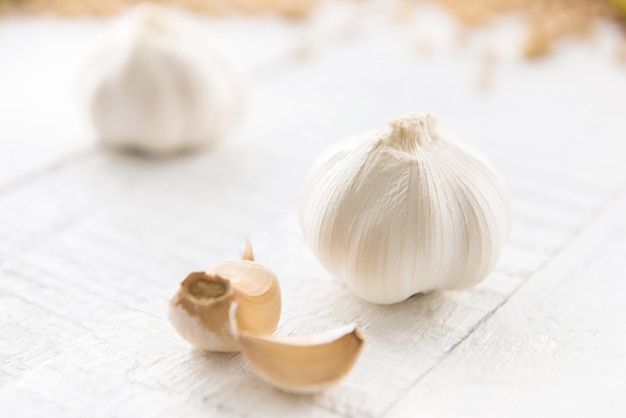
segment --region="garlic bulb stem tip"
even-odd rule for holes
[[[408,151],[413,151],[417,148],[432,142],[435,138],[436,119],[429,114],[412,113],[393,119],[389,122],[390,132],[387,141],[394,143]]]

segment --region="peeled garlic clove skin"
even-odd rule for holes
[[[153,4],[140,4],[121,20],[116,27],[101,40],[81,74],[88,112],[100,140],[110,147],[157,156],[164,156],[192,150],[219,142],[233,126],[240,114],[243,102],[243,80],[231,63],[214,47],[200,43],[190,21],[174,15],[166,9]]]
[[[374,303],[387,304],[399,302],[417,293],[437,289],[456,289],[470,287],[485,279],[494,268],[510,232],[512,217],[510,197],[505,185],[486,158],[451,139],[438,128],[436,119],[430,115],[410,114],[391,121],[388,127],[380,131],[351,138],[330,149],[314,166],[305,184],[300,202],[300,220],[308,243],[324,267],[361,298]]]
[[[257,375],[270,384],[284,391],[293,393],[308,394],[319,392],[327,389],[337,384],[352,368],[359,356],[364,340],[357,328],[352,324],[316,335],[293,337],[278,337],[253,335],[246,332],[238,332],[237,337],[243,354],[250,367]]]
[[[196,347],[204,350],[230,352],[239,351],[239,346],[231,331],[229,312],[231,306],[236,300],[239,306],[236,315],[239,328],[248,333],[271,334],[275,329],[280,318],[281,308],[281,295],[277,278],[271,271],[251,261],[233,261],[220,263],[203,272],[193,272],[182,282],[178,291],[171,300],[168,309],[168,317],[175,330],[186,340]]]

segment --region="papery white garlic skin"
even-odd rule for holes
[[[243,78],[230,61],[213,46],[201,43],[199,34],[191,22],[181,16],[175,16],[166,9],[152,4],[140,4],[118,22],[117,26],[101,40],[84,67],[81,76],[87,109],[99,139],[106,145],[116,148],[160,156],[179,153],[210,145],[222,139],[233,126],[241,112],[244,92]]]
[[[506,186],[485,157],[450,139],[437,125],[437,121],[430,115],[410,114],[393,120],[385,129],[344,140],[322,156],[314,166],[305,184],[300,202],[300,221],[309,245],[324,267],[361,298],[374,303],[387,304],[399,302],[417,293],[437,289],[454,289],[470,287],[485,279],[494,268],[510,232],[512,217],[510,197]]]

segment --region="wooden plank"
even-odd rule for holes
[[[84,334],[85,329],[80,326],[39,307],[7,294],[0,294],[0,316],[2,320],[2,339],[0,339],[0,364],[2,364],[0,375],[0,388],[41,362],[41,358],[48,358],[59,354],[65,346],[65,342]],[[49,332],[55,330],[54,334]]]
[[[186,209],[191,198],[200,194],[205,182],[195,180],[201,167],[211,167],[210,171],[221,172],[234,160],[215,157],[217,166],[206,165],[205,157],[166,169],[141,187],[116,180],[109,187],[99,186],[100,192],[125,190],[124,199],[100,206],[100,210],[63,229],[53,228],[53,234],[30,244],[3,265],[4,271],[19,278],[2,284],[6,291],[27,296],[31,302],[44,307],[65,318],[75,318],[83,326],[100,330],[79,340],[68,341],[68,351],[40,365],[3,393],[5,398],[26,399],[32,391],[46,403],[56,404],[55,408],[70,408],[78,401],[92,404],[116,391],[119,381],[98,374],[113,370],[123,371],[121,364],[133,365],[136,354],[174,374],[182,372],[178,362],[198,356],[173,334],[163,316],[164,306],[177,281],[188,269],[205,264],[204,250],[211,254],[225,254],[224,248],[236,248],[236,235],[243,236],[246,221],[233,222],[248,213],[255,213],[253,204],[264,206],[258,197],[217,209],[213,199],[194,199],[194,209]],[[392,307],[376,307],[359,301],[321,270],[302,242],[295,219],[290,219],[267,232],[253,236],[258,259],[277,271],[282,280],[286,312],[279,332],[290,333],[314,331],[346,321],[358,321],[369,339],[363,358],[345,384],[328,394],[302,402],[317,412],[319,408],[341,415],[379,415],[420,376],[432,368],[518,287],[527,273],[529,260],[533,260],[535,270],[551,256],[552,251],[526,247],[518,241],[526,229],[523,221],[518,224],[499,270],[488,282],[471,291],[424,295]],[[164,383],[156,389],[163,408],[182,408],[184,404],[198,402],[197,392],[215,393],[215,397],[203,400],[210,409],[218,398],[224,409],[236,415],[246,413],[236,397],[228,395],[230,387],[249,387],[249,391],[278,399],[265,408],[254,406],[255,414],[270,416],[278,410],[289,411],[292,398],[281,396],[250,376],[239,360],[235,365],[239,378],[231,386],[222,380],[223,357],[213,356],[206,367],[221,376],[220,381],[188,381],[200,388],[184,399],[173,395],[177,389]],[[58,172],[39,181],[76,183],[73,179],[85,169],[93,174],[83,177],[93,179],[94,163]],[[146,344],[148,338],[169,338],[169,346],[179,347],[165,359]],[[232,190],[250,190],[250,185],[233,177],[211,197],[220,200]],[[127,174],[124,170],[147,170],[142,162],[137,166],[123,159],[116,170],[122,179],[138,179],[138,174]],[[163,195],[175,196],[182,179],[187,179],[186,195],[161,205]],[[156,376],[144,364],[139,375],[148,382],[157,378],[177,382],[170,375]],[[562,227],[556,228],[561,248],[576,231],[563,235]],[[42,207],[51,207],[59,195],[42,195]],[[546,226],[532,235],[538,240],[544,234],[554,241],[553,232]],[[110,407],[124,411],[129,401],[123,397]],[[79,210],[89,213],[94,209],[69,200]],[[596,199],[581,199],[591,208],[599,204]],[[81,365],[73,364],[77,351],[83,354]],[[151,405],[156,395],[139,396]],[[214,228],[221,231],[217,234],[197,234]],[[134,393],[144,390],[140,384],[131,384]],[[130,309],[135,310],[132,322],[124,313]],[[198,365],[186,363],[190,374]],[[127,348],[112,351],[110,344]],[[68,374],[73,376],[71,386],[66,383]],[[7,197],[14,203],[20,194]],[[540,214],[530,213],[541,224]],[[228,212],[233,221],[221,219]],[[133,320],[143,332],[134,331]],[[106,392],[90,392],[97,386]],[[390,368],[389,364],[402,364],[397,368]],[[524,194],[515,201],[524,202]],[[560,203],[566,212],[568,203]],[[191,218],[194,226],[186,227]]]
[[[505,301],[523,281],[524,276],[496,273],[485,283],[472,291],[436,293],[415,297],[402,304],[386,307],[369,305],[357,299],[325,273],[306,250],[294,218],[290,218],[270,231],[253,235],[258,259],[275,270],[281,279],[285,304],[279,334],[289,334],[317,331],[343,322],[356,321],[362,327],[368,342],[362,358],[353,372],[341,386],[326,394],[311,398],[292,397],[280,394],[252,376],[238,356],[205,355],[192,350],[173,333],[164,317],[164,307],[174,287],[172,277],[175,272],[151,257],[136,257],[130,264],[124,254],[114,251],[115,246],[99,247],[79,232],[79,242],[87,245],[69,251],[63,246],[60,251],[78,257],[81,263],[96,263],[92,268],[102,276],[89,278],[91,284],[75,288],[73,298],[87,291],[103,295],[95,299],[86,297],[83,303],[48,295],[37,295],[34,288],[16,290],[21,293],[30,293],[38,304],[53,305],[53,301],[66,300],[66,306],[56,306],[58,315],[70,316],[75,308],[85,323],[101,324],[95,332],[73,342],[62,354],[39,365],[0,394],[0,400],[34,398],[59,410],[83,411],[87,405],[100,404],[106,398],[109,411],[123,413],[142,407],[151,414],[159,415],[152,409],[157,398],[159,407],[167,411],[182,410],[193,415],[194,408],[185,405],[204,405],[210,410],[218,404],[223,412],[232,415],[273,416],[295,410],[314,415],[321,411],[346,416],[379,416],[422,375],[434,367],[482,321]],[[88,304],[103,304],[107,293],[118,296],[128,307],[119,307],[118,314],[96,306],[94,312],[87,312]],[[49,282],[68,283],[75,273],[69,265],[56,265],[53,270],[66,273],[59,277],[36,275],[43,281],[39,285]],[[35,267],[39,255],[50,254],[50,247],[36,251],[18,270],[24,272]],[[526,257],[509,257],[508,270],[525,272]],[[95,237],[122,236],[124,231],[106,231],[105,224],[89,232]],[[267,404],[242,404],[240,396],[273,399]],[[121,267],[132,265],[139,271],[146,268],[145,275],[125,274]],[[98,260],[104,255],[114,261],[103,265]],[[532,257],[550,258],[549,251]],[[160,266],[166,267],[162,275],[155,272]],[[529,249],[519,249],[518,254],[529,254]],[[181,394],[179,385],[190,389]],[[62,235],[55,242],[68,239]]]

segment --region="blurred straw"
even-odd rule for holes
[[[421,3],[436,3],[455,16],[457,20],[468,27],[482,25],[503,14],[519,14],[527,24],[528,31],[523,47],[523,53],[528,58],[538,57],[549,53],[554,43],[561,38],[569,36],[589,36],[598,20],[611,20],[623,22],[626,15],[626,0],[396,0],[394,18],[399,23],[407,21],[414,8]],[[306,18],[322,0],[154,0],[158,3],[173,5],[209,15],[221,15],[233,13],[242,13],[252,15],[266,13],[274,13],[286,18],[295,19]],[[134,0],[0,0],[0,13],[20,12],[32,14],[53,13],[66,16],[87,15],[112,15],[140,1]],[[364,0],[354,0],[355,3],[364,3]]]

